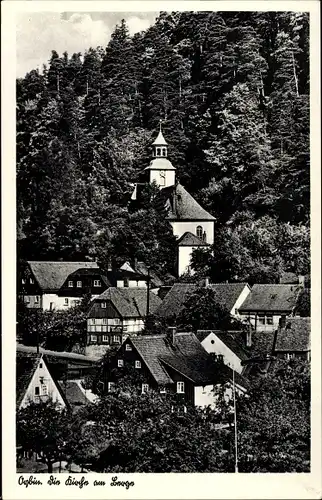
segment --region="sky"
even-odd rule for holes
[[[17,14],[16,29],[16,71],[17,77],[22,77],[30,70],[38,68],[42,71],[42,66],[47,63],[50,58],[52,50],[56,50],[60,55],[66,50],[70,56],[75,52],[79,52],[83,54],[85,50],[91,47],[101,46],[105,47],[108,42],[116,24],[120,22],[123,17],[126,21],[131,34],[147,29],[154,22],[159,12],[70,12],[66,13],[52,12],[25,12]]]

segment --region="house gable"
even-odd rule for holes
[[[20,409],[25,407],[32,402],[37,402],[51,400],[59,404],[64,409],[67,405],[66,400],[58,383],[54,380],[42,355],[39,355],[32,371],[29,382],[22,397],[20,402],[18,402],[18,408]],[[19,384],[19,380],[17,380],[17,384]]]

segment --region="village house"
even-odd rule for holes
[[[79,304],[83,296],[89,293],[94,296],[99,295],[109,286],[107,279],[95,262],[61,262],[39,261],[28,261],[18,274],[18,294],[28,308],[36,308],[46,310],[64,310]]]
[[[239,317],[249,323],[255,331],[266,332],[270,332],[275,331],[278,327],[280,318],[290,316],[294,313],[299,295],[303,287],[297,285],[275,284],[254,284],[250,293],[245,300],[239,307]]]
[[[130,334],[136,334],[144,329],[144,321],[148,312],[152,315],[161,303],[161,299],[155,294],[145,288],[115,287],[111,287],[93,301],[87,316],[87,345],[93,345],[91,344],[107,346],[113,344],[121,344],[124,338]]]
[[[160,198],[163,202],[168,212],[167,219],[170,223],[172,227],[174,235],[178,238],[176,271],[179,276],[191,270],[191,257],[193,250],[213,244],[214,240],[214,226],[215,218],[199,205],[199,204],[176,179],[176,170],[168,158],[168,145],[162,133],[160,123],[160,130],[158,135],[152,145],[153,153],[153,158],[150,163],[140,174],[140,182],[136,184],[131,198],[133,203],[137,203],[140,198],[140,192],[143,186],[147,183],[154,183],[160,188]]]
[[[292,317],[281,320],[279,327],[276,331],[273,348],[272,350],[274,355],[280,358],[290,359],[299,358],[309,361],[311,349],[310,345],[311,327],[311,322],[310,318],[298,317]]]
[[[153,389],[163,393],[176,394],[185,401],[197,406],[204,407],[209,405],[215,408],[216,404],[216,397],[215,390],[227,383],[226,392],[227,396],[231,397],[233,378],[233,371],[219,360],[215,361],[206,351],[193,333],[177,333],[172,329],[167,334],[159,335],[144,335],[126,339],[113,358],[112,365],[113,370],[108,374],[111,380],[106,380],[108,390],[112,390],[118,382],[117,370],[122,370],[126,367],[130,367],[139,373],[140,385],[139,389],[143,393]],[[248,384],[247,380],[235,372],[235,383],[237,392],[243,393],[247,390]],[[137,380],[133,379],[133,384],[137,384]]]
[[[209,284],[208,280],[206,280],[203,286],[211,288],[215,293],[218,299],[218,303],[227,309],[233,317],[239,317],[239,308],[249,294],[250,293],[250,289],[247,283],[225,283]],[[200,286],[196,284],[188,283],[175,283],[166,295],[156,313],[160,316],[168,319],[177,317],[182,312],[185,303],[189,298]]]
[[[196,335],[201,344],[208,353],[213,353],[222,359],[225,364],[233,369],[241,375],[243,372],[243,367],[242,362],[247,360],[250,356],[234,337],[233,335],[228,332],[219,330],[198,330]]]
[[[51,400],[62,408],[65,408],[68,404],[59,384],[54,378],[50,371],[43,354],[21,352],[17,352],[16,361],[16,405],[18,410],[27,407],[31,402],[36,403],[45,402]]]
[[[92,360],[85,356],[74,353],[57,352],[31,346],[25,346],[17,344],[17,405],[19,409],[25,407],[31,402],[37,403],[51,400],[58,403],[61,408],[67,408],[71,410],[90,404],[95,401],[96,397],[90,389],[85,389],[83,383],[86,377],[92,374],[96,371],[97,367],[96,363]]]

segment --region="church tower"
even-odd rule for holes
[[[160,121],[160,127],[158,136],[152,144],[153,151],[152,154],[153,158],[150,163],[148,167],[145,168],[145,171],[149,171],[149,181],[151,184],[154,180],[157,185],[161,188],[167,187],[175,185],[175,168],[172,164],[167,158],[168,152],[168,145],[162,133],[161,120]]]

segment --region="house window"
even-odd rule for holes
[[[94,280],[94,287],[100,287],[101,285],[101,281],[99,280]]]
[[[160,179],[160,186],[165,186],[165,171],[161,170],[163,171],[160,171],[159,175]]]
[[[107,335],[103,335],[102,337],[102,341],[105,342],[107,342],[108,344],[109,340],[109,336]]]
[[[130,344],[126,344],[125,349],[127,351],[132,351],[132,348]]]
[[[120,319],[119,318],[115,318],[114,320],[115,324],[120,324]]]
[[[147,393],[149,390],[149,386],[148,384],[144,384],[143,382],[142,387],[142,394]]]
[[[177,393],[184,393],[185,391],[185,387],[184,382],[177,382]]]
[[[239,309],[235,308],[235,315],[238,315],[238,310]]]
[[[91,335],[90,338],[91,342],[97,342],[97,335]]]
[[[82,281],[77,281],[77,287],[80,288],[82,287]]]
[[[40,392],[40,390],[39,386],[36,386],[35,389],[35,395],[38,396],[39,396]]]
[[[267,315],[266,318],[266,324],[269,325],[273,325],[273,315]]]
[[[135,368],[141,368],[141,361],[135,361]]]
[[[73,281],[68,281],[68,287],[73,287]]]
[[[103,325],[107,325],[108,321],[107,322],[107,318],[104,318],[102,319]]]
[[[265,325],[265,315],[261,314],[259,314],[258,317],[258,324],[261,325]]]
[[[285,356],[286,359],[289,360],[293,359],[295,358],[295,354],[293,353],[287,353]]]
[[[163,394],[166,393],[166,388],[165,387],[161,387],[159,392]]]
[[[119,344],[121,341],[121,337],[118,335],[114,335],[113,338],[113,342]]]
[[[68,306],[69,304],[69,299],[67,298],[65,298],[64,305]]]
[[[22,279],[21,282],[23,284],[25,284],[25,279]]]
[[[43,366],[42,362],[41,364],[40,362],[39,367],[42,368]]]
[[[127,326],[123,326],[123,332],[127,332],[128,331],[128,327]]]
[[[47,385],[43,384],[45,385],[42,385],[42,394],[45,396],[49,395],[48,394],[48,389]]]
[[[202,226],[197,226],[196,230],[196,234],[198,238],[202,240],[203,238],[203,230]]]
[[[106,308],[107,305],[106,302],[101,302],[101,308]]]
[[[118,367],[123,367],[124,365],[124,363],[122,359],[119,359],[118,362]]]
[[[35,296],[35,304],[39,304],[40,300],[39,296]]]
[[[32,278],[30,278],[29,282],[31,283],[29,284],[34,284],[34,279]]]
[[[107,387],[107,392],[112,392],[115,388],[115,382],[108,382]]]
[[[50,302],[50,308],[49,308],[51,312],[54,308],[54,303],[52,302]]]

